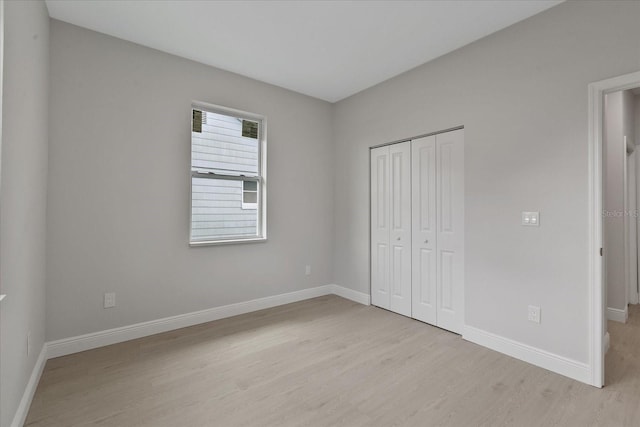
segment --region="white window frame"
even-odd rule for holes
[[[196,247],[226,244],[243,243],[263,242],[267,240],[267,176],[266,172],[267,134],[267,120],[266,116],[198,101],[193,101],[189,113],[189,154],[190,171],[189,186],[189,246]],[[247,120],[258,122],[258,175],[254,178],[238,175],[239,176],[198,171],[193,168],[191,151],[192,137],[192,117],[194,109],[201,110]],[[212,238],[205,240],[192,240],[192,211],[193,206],[192,181],[194,177],[204,178],[238,180],[244,181],[253,180],[257,181],[258,203],[242,203],[242,209],[249,205],[254,205],[250,209],[257,209],[257,234],[253,236],[226,236],[218,239]],[[242,196],[244,201],[244,184],[243,186]]]

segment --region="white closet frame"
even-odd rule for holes
[[[372,304],[461,334],[464,323],[464,130],[460,127],[371,148],[370,164],[371,200],[371,288]],[[408,186],[412,194],[405,194]],[[410,230],[407,234],[407,220]]]

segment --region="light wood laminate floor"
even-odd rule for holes
[[[374,307],[363,306],[335,296],[327,296],[54,359],[48,361],[27,419],[27,426],[152,426],[156,427],[229,426],[623,426],[640,426],[640,310],[633,308],[629,324],[609,323],[613,344],[606,359],[607,388],[597,389],[462,340],[459,336]]]

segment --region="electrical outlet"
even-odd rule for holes
[[[311,274],[311,265],[306,265],[305,270],[305,274],[306,276],[310,276]]]
[[[116,300],[115,293],[105,293],[104,296],[104,308],[111,308],[116,306]]]
[[[27,336],[27,355],[28,357],[31,353],[31,331],[28,331]]]
[[[532,322],[540,324],[541,320],[541,311],[540,307],[529,305],[528,308],[528,320]]]

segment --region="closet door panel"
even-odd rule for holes
[[[390,238],[391,262],[390,266],[391,278],[390,310],[411,317],[411,199],[411,145],[409,141],[389,146],[390,170],[390,210],[391,214],[390,229]]]
[[[463,130],[459,130],[436,135],[437,201],[437,321],[437,326],[461,334],[464,321],[464,135]]]
[[[437,278],[436,247],[436,143],[435,136],[431,136],[411,141],[412,157],[412,317],[431,324],[436,324],[436,283]]]
[[[390,310],[390,259],[391,255],[389,243],[390,235],[390,194],[389,190],[390,174],[389,147],[382,147],[371,150],[371,175],[370,179],[371,193],[371,296],[372,304]]]

